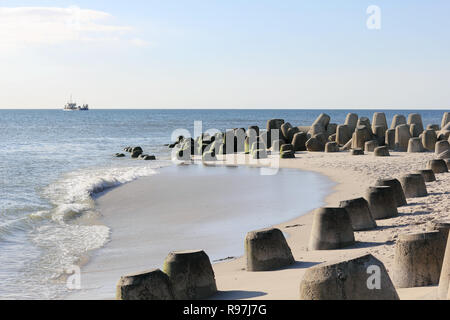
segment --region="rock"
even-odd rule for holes
[[[352,224],[348,212],[342,208],[321,208],[314,211],[313,223],[311,231],[309,246],[309,250],[330,250],[344,248],[353,245],[355,241]]]
[[[365,144],[365,151],[370,152],[374,152],[374,151],[378,146],[379,148],[379,144],[377,140],[370,140],[372,141],[367,141]]]
[[[441,128],[444,128],[449,122],[450,124],[450,114],[449,112],[445,112],[442,119]]]
[[[116,152],[115,157],[120,158],[126,157],[126,155],[122,153],[117,153]]]
[[[401,288],[424,287],[438,284],[442,267],[445,250],[445,244],[442,240],[442,234],[437,231],[429,232],[413,234],[401,234],[398,239],[395,250],[394,269],[394,282],[397,288]]]
[[[338,144],[335,142],[328,142],[325,146],[325,152],[329,153],[333,153],[341,151],[340,150]]]
[[[369,128],[371,128],[364,125],[358,125],[353,134],[352,141],[352,148],[355,149],[357,148],[365,150],[365,143],[368,141],[372,140],[372,134]]]
[[[133,151],[131,154],[131,158],[135,159],[139,158],[142,153],[142,151]]]
[[[340,145],[345,145],[352,137],[352,133],[348,125],[338,125],[336,131],[336,142]]]
[[[408,147],[408,153],[419,153],[424,152],[424,148],[422,144],[422,139],[417,137],[416,138],[412,138],[409,140]]]
[[[267,229],[255,231],[248,233],[245,240],[245,252],[247,267],[247,271],[255,272],[260,271],[269,271],[285,267],[294,264],[295,262],[294,258],[283,234],[279,229]]]
[[[345,209],[349,215],[351,220],[352,226],[354,231],[362,231],[376,229],[377,225],[371,214],[368,202],[363,198],[359,198],[357,199],[348,200],[340,202],[340,207]]]
[[[119,300],[173,300],[174,298],[173,291],[168,276],[159,269],[155,269],[147,272],[139,273],[122,277],[119,281],[116,288],[116,299]]]
[[[423,132],[424,130],[421,114],[410,114],[408,118],[408,123],[411,127],[414,123],[415,127],[415,131],[419,132],[419,134]]]
[[[379,157],[386,157],[390,156],[389,150],[387,146],[381,146],[383,147],[379,147],[375,148],[374,152],[374,156]]]
[[[438,155],[439,155],[445,151],[449,150],[450,149],[450,145],[448,141],[438,141],[435,145],[435,154]]]
[[[429,151],[434,152],[435,151],[435,147],[437,142],[437,138],[436,131],[432,130],[425,130],[422,135],[422,144],[425,149]]]
[[[156,159],[157,158],[153,155],[144,155],[146,156],[142,157],[143,160],[148,161],[155,161]]]
[[[436,177],[433,171],[428,169],[426,170],[419,170],[417,173],[422,175],[426,183],[427,182],[432,182],[436,181]]]
[[[398,216],[397,204],[395,199],[394,192],[394,188],[387,186],[378,186],[374,187],[369,187],[368,191],[366,196],[372,216],[376,220],[387,219],[392,218]]]
[[[441,159],[436,159],[438,160],[432,160],[428,161],[427,168],[432,170],[435,174],[445,173],[449,172],[448,169],[447,165],[445,161]]]
[[[208,298],[215,294],[217,290],[214,272],[207,254],[203,251],[182,251],[180,252],[171,252],[164,261],[163,271],[168,275],[172,286],[175,299],[180,300],[195,300]]]
[[[411,124],[410,127],[410,133],[411,137],[418,137],[422,134],[423,130],[423,128],[416,124]],[[421,130],[422,128],[422,131],[419,130]]]
[[[355,156],[364,155],[365,155],[364,151],[361,149],[352,149],[351,151],[351,155]]]
[[[292,144],[294,148],[294,151],[306,151],[306,143],[308,139],[307,134],[303,132],[299,132],[294,135],[292,140]]]
[[[391,129],[395,129],[394,130],[399,126],[401,125],[405,125],[407,124],[406,117],[402,115],[396,115],[398,114],[394,115],[391,127]]]
[[[390,150],[394,150],[395,148],[395,142],[396,130],[394,129],[390,129],[386,131],[385,140],[385,144]]]
[[[388,128],[386,117],[385,113],[379,112],[375,112],[373,116],[372,127],[372,129],[375,134],[376,130],[377,132],[376,127],[379,126],[383,128],[382,132],[385,133]]]
[[[450,290],[450,237],[449,237],[447,242],[445,254],[439,282],[438,293],[438,298],[442,300],[449,299],[450,299],[450,294],[449,296]]]
[[[253,159],[266,159],[268,158],[267,151],[264,149],[256,149],[258,150],[253,150],[252,155]]]
[[[376,181],[376,186],[384,186],[391,187],[394,197],[395,202],[397,207],[401,207],[406,205],[408,204],[401,184],[399,180],[395,179],[380,179]]]
[[[306,143],[306,147],[307,151],[312,152],[320,152],[324,151],[325,147],[325,145],[322,141],[315,137],[311,137]]]
[[[395,143],[397,151],[406,152],[408,148],[409,141],[411,137],[410,133],[410,129],[408,125],[398,125],[396,129]]]
[[[399,297],[386,269],[382,262],[369,254],[353,254],[350,258],[346,258],[321,264],[307,269],[300,284],[300,299],[305,300],[399,300]],[[370,282],[371,275],[379,270],[379,283]],[[369,283],[375,287],[368,286]]]
[[[283,159],[293,159],[295,158],[295,154],[294,151],[289,150],[287,151],[280,152],[280,158]]]
[[[131,151],[131,153],[136,153],[134,152],[141,154],[143,153],[143,149],[142,148],[138,146],[139,147],[133,147]]]
[[[344,124],[348,126],[351,135],[355,130],[358,122],[358,115],[353,113],[349,113],[346,117],[345,123]]]
[[[427,189],[424,178],[421,174],[408,174],[399,179],[402,185],[406,198],[424,197],[428,195]]]

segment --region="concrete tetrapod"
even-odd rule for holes
[[[200,250],[198,251],[189,251],[171,252],[165,260],[163,270],[169,277],[172,286],[175,299],[180,300],[190,300],[205,299],[211,296],[217,292],[215,277],[209,258],[205,252]]]
[[[431,170],[436,174],[445,173],[449,172],[446,162],[442,159],[438,159],[434,160],[430,160],[427,165],[427,168]]]
[[[393,191],[394,197],[397,207],[401,207],[406,205],[408,204],[401,184],[399,180],[395,179],[380,179],[376,181],[376,186],[385,186],[392,187]]]
[[[348,258],[322,264],[307,269],[300,284],[300,300],[399,300],[399,297],[383,263],[369,254],[360,254]]]
[[[330,250],[344,248],[353,245],[355,242],[354,234],[351,220],[347,211],[343,208],[319,208],[314,213],[313,221],[310,238],[309,247],[310,250]]]
[[[419,170],[417,173],[422,175],[426,183],[427,182],[432,182],[436,181],[436,177],[433,171],[434,170],[427,169],[425,170]]]
[[[369,187],[366,197],[367,201],[368,201],[370,210],[373,218],[376,220],[386,219],[398,216],[398,212],[397,205],[394,195],[394,188],[387,186],[376,186],[374,187]]]
[[[438,284],[442,267],[445,248],[445,244],[442,240],[443,237],[441,233],[437,231],[412,234],[403,234],[399,236],[395,249],[394,268],[394,282],[397,288],[406,288],[430,286]]]
[[[377,225],[371,214],[367,200],[363,198],[358,198],[356,199],[348,200],[340,202],[340,207],[345,209],[348,213],[350,217],[352,225],[354,231],[362,231],[376,229]]]
[[[292,253],[283,234],[279,229],[272,228],[270,229],[265,229],[251,232],[247,234],[245,241],[245,251],[247,267],[247,271],[268,271],[277,269],[291,265],[295,263]]]
[[[383,146],[375,148],[374,152],[374,156],[379,157],[386,157],[390,156],[389,149],[387,146]]]
[[[424,197],[428,195],[428,193],[424,178],[421,174],[409,174],[404,176],[399,179],[402,185],[406,198],[409,198]]]
[[[116,288],[116,300],[173,300],[174,297],[169,278],[165,273],[158,269],[121,277]]]

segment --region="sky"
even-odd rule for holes
[[[30,108],[61,109],[72,94],[77,103],[89,103],[92,108],[272,108],[335,108],[450,109],[450,1],[334,0],[136,0],[42,1],[0,0],[0,109]],[[367,9],[376,5],[376,11]]]

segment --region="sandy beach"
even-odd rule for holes
[[[286,220],[275,226],[283,231],[297,263],[289,268],[267,272],[245,272],[245,259],[241,257],[218,262],[216,257],[213,265],[219,293],[211,299],[251,299],[294,300],[299,298],[299,284],[306,269],[320,263],[347,257],[356,253],[370,253],[383,262],[390,273],[392,271],[395,242],[399,234],[426,231],[426,223],[434,219],[447,218],[450,205],[447,188],[450,178],[450,174],[438,174],[436,182],[427,184],[429,196],[421,198],[408,199],[408,206],[399,208],[400,215],[395,218],[377,221],[378,229],[371,231],[355,232],[356,245],[342,250],[322,251],[307,251],[312,222],[313,208],[308,209],[309,213]],[[113,299],[112,284],[122,275],[146,270],[152,267],[150,257],[145,256],[138,246],[147,245],[145,233],[152,230],[145,215],[139,214],[141,227],[131,231],[129,227],[119,230],[114,239],[115,228],[126,225],[131,217],[124,216],[125,212],[146,212],[150,203],[144,200],[150,190],[155,190],[155,176],[147,179],[141,179],[111,191],[97,200],[100,212],[104,215],[104,224],[115,220],[109,215],[114,214],[116,223],[112,228],[113,236],[112,246],[101,251],[83,271],[84,277],[92,281],[89,285],[92,290],[106,281],[108,285],[103,288],[102,295],[103,299]],[[308,181],[298,181],[293,173],[295,169],[319,174],[333,181],[335,185],[327,195],[323,194],[327,206],[339,206],[340,201],[363,197],[368,187],[374,184],[377,179],[390,177],[397,178],[402,175],[424,169],[428,160],[434,158],[433,153],[404,153],[392,152],[390,157],[374,157],[371,152],[363,156],[351,156],[349,152],[333,153],[317,153],[297,152],[296,159],[280,160],[279,167],[292,170],[290,179],[292,183],[284,187],[293,188],[299,184],[308,184]],[[208,165],[220,167],[211,170],[218,170],[223,166],[256,166],[267,167],[271,162],[278,163],[278,155],[271,155],[267,160],[251,161],[247,155],[218,156],[218,161]],[[435,287],[398,290],[401,299],[435,299]],[[289,199],[289,207],[298,212],[302,211],[307,200],[299,196],[298,199]],[[167,192],[165,197],[160,198],[161,205],[158,210],[167,210],[173,194]],[[275,206],[268,209],[275,211],[287,210],[287,206],[276,207],[288,200],[275,195]],[[168,183],[164,186],[174,188],[178,181],[163,173],[157,178],[164,179]],[[199,181],[194,179],[195,173],[191,178],[194,183],[208,184],[215,183],[206,175]],[[124,260],[118,270],[110,270],[114,258]],[[211,212],[219,204],[205,198],[205,202]],[[206,249],[189,247],[189,240],[182,246],[171,250],[190,249]],[[172,236],[182,239],[190,239],[187,234],[177,233]],[[89,289],[87,295],[76,295],[71,298],[89,298]],[[251,217],[255,208],[245,207]],[[174,219],[173,224],[181,223],[178,217]],[[241,239],[234,239],[243,245],[244,235]],[[161,263],[166,253],[160,252]],[[221,246],[225,242],[218,240],[216,245]],[[151,255],[153,251],[148,249],[145,254]],[[123,199],[128,199],[129,205],[123,203]],[[233,212],[228,212],[232,222]],[[237,181],[229,180],[230,186]],[[220,212],[231,210],[225,207]],[[212,247],[210,243],[204,247]],[[103,278],[97,275],[103,273]]]

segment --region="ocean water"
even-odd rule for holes
[[[68,267],[81,261],[84,255],[105,245],[109,239],[110,229],[99,223],[93,196],[112,187],[157,173],[159,168],[170,165],[170,150],[163,145],[169,143],[175,129],[185,129],[193,133],[195,121],[203,121],[203,130],[214,129],[222,130],[257,125],[264,128],[267,120],[273,118],[283,118],[295,125],[309,125],[322,111],[332,116],[332,122],[342,123],[350,110],[94,110],[87,112],[65,112],[58,110],[0,110],[0,299],[51,299],[65,297],[67,290],[63,276]],[[121,152],[125,146],[141,145],[146,153],[156,155],[159,161],[153,162],[113,158],[114,153]],[[427,110],[414,110],[422,115],[424,124],[440,124],[443,111]],[[396,113],[407,115],[406,111],[385,110],[389,122]],[[372,118],[373,110],[357,110],[358,115]]]

